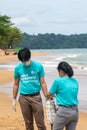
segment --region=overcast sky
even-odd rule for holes
[[[16,27],[20,28],[21,31],[24,32],[31,34],[46,33],[52,33],[69,35],[72,34],[78,34],[87,33],[87,0],[0,0],[0,14],[3,15],[7,15],[11,17],[11,21],[15,24]]]

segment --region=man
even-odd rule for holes
[[[20,94],[19,97],[19,101],[22,113],[24,118],[26,129],[27,130],[34,130],[33,121],[33,117],[35,117],[36,125],[37,123],[38,130],[46,130],[46,128],[44,122],[44,116],[43,111],[42,100],[40,94],[41,87],[45,97],[47,96],[47,86],[45,81],[44,76],[45,75],[43,67],[39,62],[33,61],[31,59],[31,53],[29,49],[27,48],[23,48],[25,49],[21,49],[18,53],[18,58],[21,62],[20,64],[15,67],[14,74],[14,78],[13,95],[13,108],[16,112],[16,100],[18,92],[18,90]]]

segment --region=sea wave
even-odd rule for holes
[[[76,70],[80,70],[87,73],[87,59],[86,61],[87,53],[87,49],[60,49],[58,50],[59,49],[55,50],[51,51],[53,50],[47,50],[48,52],[52,52],[50,53],[49,53],[45,56],[37,56],[33,57],[35,56],[31,57],[37,61],[41,62],[45,68],[45,69],[49,71],[52,70],[58,66],[59,62],[64,61],[65,61],[72,65],[72,67]],[[11,63],[11,62],[8,64],[0,64],[0,69],[4,69],[13,70],[18,63],[17,62],[15,63]]]
[[[73,57],[73,59],[78,57],[82,55],[81,53],[77,54],[64,54],[61,56],[59,56],[53,60],[60,61],[64,59],[72,59]]]
[[[45,61],[42,63],[45,68],[56,68],[58,66],[59,62],[58,60],[56,63],[55,59],[54,61]],[[71,63],[71,65],[74,69],[78,70],[82,70],[87,72],[87,65],[84,65]],[[0,69],[14,70],[14,69],[16,65],[10,64],[9,65],[7,64],[3,65],[0,65]]]
[[[0,69],[5,69],[10,70],[14,70],[15,66],[16,65],[0,65]]]
[[[54,61],[50,62],[51,61],[47,61],[43,63],[43,65],[44,67],[49,69],[52,68],[56,68],[58,66],[59,62]],[[79,71],[83,71],[83,72],[87,73],[87,65],[74,64],[72,62],[71,65],[73,68],[74,69]]]

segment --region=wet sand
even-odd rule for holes
[[[17,103],[17,112],[14,112],[12,108],[12,100],[9,94],[3,93],[0,92],[0,129],[3,130],[25,130],[25,126],[23,118],[20,110],[19,103]],[[3,70],[0,69],[0,86],[4,86],[3,85],[12,81],[13,81],[13,71]],[[80,111],[79,117],[79,121],[77,126],[77,130],[87,130],[87,114],[86,112],[82,112]],[[17,56],[2,56],[1,58],[0,56],[0,63],[6,62],[15,61],[17,60]],[[47,124],[46,118],[45,107],[44,108],[45,121],[47,129],[48,130],[50,130],[50,125]],[[35,130],[37,130],[36,124],[33,126],[35,126]],[[4,58],[6,57],[6,59]]]

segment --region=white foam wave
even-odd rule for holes
[[[87,66],[77,64],[73,64],[72,67],[77,70],[81,70],[87,73]]]
[[[81,55],[81,53],[77,54],[64,54],[63,56],[59,56],[53,60],[62,61],[63,59],[70,58],[75,58]]]
[[[81,55],[80,53],[78,54],[69,54],[65,57],[70,58],[75,58]]]
[[[65,56],[60,56],[54,59],[55,60],[60,61],[64,59],[65,58],[67,57]]]
[[[58,63],[54,61],[46,61],[43,63],[44,67],[57,67],[57,65]]]
[[[53,67],[51,68],[55,67],[56,68],[59,62],[51,61],[47,61],[43,63],[43,66],[46,67]],[[71,64],[74,69],[78,70],[82,70],[87,72],[87,66],[78,64]]]
[[[15,65],[0,65],[0,69],[4,69],[13,70],[15,67]]]
[[[58,67],[54,64],[55,65],[52,64],[43,64],[45,68],[46,67]]]

